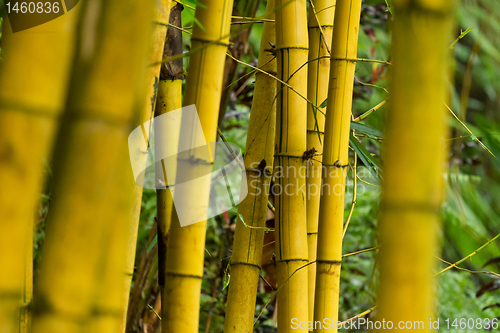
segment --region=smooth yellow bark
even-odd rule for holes
[[[328,51],[331,47],[335,6],[336,0],[313,0],[314,12],[310,6],[309,13],[309,53],[307,98],[315,105],[319,107],[323,101],[327,98],[330,73],[330,62],[329,58],[317,59],[330,56]],[[308,251],[309,261],[313,263],[316,259],[319,211],[322,170],[321,166],[324,140],[325,113],[327,108],[321,108],[322,113],[309,104],[307,120],[307,150],[314,149],[317,156],[313,156],[307,163],[307,200],[306,205],[307,219]],[[314,301],[316,278],[316,264],[312,263],[308,267],[309,320],[313,320],[314,312]],[[328,47],[324,44],[328,42]]]
[[[216,138],[218,113],[222,86],[222,79],[230,27],[230,18],[233,0],[205,0],[199,2],[205,5],[197,7],[195,16],[204,29],[195,24],[192,37],[192,49],[199,49],[190,57],[184,102],[185,106],[195,104],[204,134],[206,143],[215,142]],[[169,300],[162,312],[166,315],[162,318],[162,329],[164,333],[197,333],[199,324],[199,307],[205,248],[206,221],[182,227],[175,211],[172,217],[167,253],[165,284],[163,298]],[[194,208],[186,207],[187,212],[196,214],[196,206],[202,201],[208,202],[208,194],[200,193],[199,189],[192,188],[182,199],[192,202]],[[178,160],[178,169],[188,167],[199,157],[193,155],[190,160]],[[211,154],[211,160],[206,162],[210,163],[214,160]],[[184,181],[177,176],[176,181]]]
[[[344,207],[345,185],[348,162],[349,132],[350,128],[354,74],[356,62],[351,60],[357,58],[357,45],[361,6],[361,0],[338,0],[336,4],[334,29],[332,40],[331,68],[325,131],[325,139],[323,159],[323,192],[320,202],[320,210],[318,232],[317,267],[315,298],[314,320],[323,321],[326,317],[335,322],[338,320],[340,271],[342,255],[342,235],[344,215]],[[324,326],[318,327],[313,332],[337,331],[336,327],[327,331]]]
[[[242,215],[246,224],[253,227],[265,227],[267,212],[267,203],[272,172],[273,163],[276,117],[276,81],[267,75],[257,72],[244,159],[246,172],[248,194],[238,207],[238,213]],[[238,217],[231,260],[230,281],[225,320],[224,333],[235,332],[244,333],[253,331],[256,297],[259,279],[264,233],[263,229],[247,228]],[[264,50],[270,48],[270,43],[275,43],[275,27],[273,22],[264,23],[259,55],[258,67],[272,75],[276,75],[276,61],[270,53]],[[267,4],[266,17],[274,20],[274,0],[269,0]],[[265,161],[265,169],[259,169],[259,165],[263,167],[262,161]]]
[[[75,9],[66,14],[45,24],[13,34],[7,20],[3,21],[2,56],[0,72],[0,181],[2,185],[0,192],[0,332],[28,332],[30,314],[27,307],[32,298],[33,227],[43,182],[44,168],[53,147],[53,139],[59,123],[59,117],[63,110],[73,51],[74,27],[79,9]]]
[[[303,157],[306,147],[307,115],[307,102],[303,99],[307,94],[307,65],[297,70],[308,61],[308,39],[306,5],[306,0],[296,0],[292,1],[278,0],[276,4],[276,48],[278,77],[293,87],[297,92],[291,90],[282,84],[278,84],[275,163],[275,177],[276,213],[275,217],[276,263],[278,274],[278,332],[305,332],[306,330],[292,330],[290,321],[294,318],[300,321],[308,321],[308,268],[299,269],[308,263],[307,229],[306,222],[306,163]]]
[[[171,174],[167,177],[165,169],[165,163],[176,163],[176,159],[171,159],[167,162],[163,161],[158,161],[155,165],[157,205],[158,262],[158,283],[160,287],[160,293],[163,294],[163,290],[165,279],[165,271],[167,243],[173,209],[173,198],[169,188],[164,188],[162,182],[168,187],[168,178],[175,180],[176,174],[175,165],[171,167]],[[174,61],[162,64],[155,113],[155,117],[159,117],[171,111],[182,108],[182,80],[184,76],[183,65],[183,58]],[[182,31],[175,27],[182,27],[181,16],[183,6],[172,1],[172,7],[170,13],[168,30],[164,43],[163,59],[180,54],[183,48],[182,41]],[[179,143],[181,115],[175,119],[177,122],[177,127],[172,119],[163,129],[161,126],[162,122],[154,122],[155,138],[155,156],[162,156],[164,151],[168,154],[168,150],[173,151],[177,149]],[[169,301],[161,299],[163,303]]]
[[[436,319],[433,271],[437,268],[435,256],[438,252],[439,210],[442,202],[446,152],[445,139],[447,135],[446,120],[446,110],[443,103],[446,99],[446,82],[453,6],[453,0],[416,1],[398,1],[392,2],[395,14],[393,30],[392,50],[393,58],[391,92],[387,122],[384,161],[384,176],[380,228],[380,285],[377,318],[398,322],[403,321],[424,321],[425,328],[418,332],[431,332],[429,318]]]
[[[169,189],[157,189],[157,217],[159,226],[158,229],[158,237],[163,237],[158,242],[159,260],[166,255],[166,247],[173,209],[173,199]],[[170,111],[176,110],[182,107],[182,79],[174,80],[168,79],[166,80],[161,80],[159,84],[155,115],[160,115],[165,114]],[[177,147],[179,140],[179,131],[174,131],[170,125],[169,130],[162,134],[162,138],[166,138],[163,144],[167,143],[173,147]],[[163,286],[162,276],[164,278],[164,264],[159,263],[159,270],[163,269],[163,272],[159,273],[159,282],[161,288]],[[173,173],[168,175],[175,178],[175,173]]]
[[[36,290],[33,323],[33,333],[80,332],[119,332],[122,328],[122,314],[126,297],[123,292],[123,280],[126,274],[126,254],[131,211],[134,198],[133,176],[128,155],[127,138],[131,131],[138,126],[146,94],[146,84],[149,44],[152,24],[153,3],[127,0],[95,1],[82,2],[78,40],[66,111],[58,138],[54,160],[54,174],[50,215],[48,220],[42,264]]]
[[[148,73],[147,84],[144,108],[142,113],[141,124],[151,119],[154,115],[156,100],[159,90],[160,62],[162,58],[164,43],[167,30],[166,24],[168,21],[170,10],[171,0],[154,1],[154,12],[150,21],[154,26],[150,36]],[[131,222],[124,226],[119,227],[127,227],[127,245],[125,254],[126,266],[126,274],[122,284],[122,292],[126,299],[123,305],[122,312],[122,327],[121,332],[125,332],[128,305],[128,301],[130,294],[130,288],[134,271],[137,237],[141,207],[143,189],[134,183],[130,185],[134,188],[135,195],[135,199],[131,210],[123,211],[128,214]]]

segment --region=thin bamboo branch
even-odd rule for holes
[[[489,240],[484,244],[476,250],[471,253],[465,257],[452,264],[446,268],[437,273],[436,276],[440,275],[449,270],[452,268],[458,268],[457,265],[458,265],[470,258],[476,254],[484,248],[500,237],[500,234],[496,235],[496,236]]]

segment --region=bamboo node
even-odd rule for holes
[[[199,38],[191,37],[191,40],[194,41],[198,41],[202,43],[209,43],[218,45],[226,47],[228,47],[232,44],[228,43],[225,43],[218,40],[208,40]]]
[[[166,272],[165,276],[173,276],[182,277],[198,279],[203,279],[203,276],[194,275],[188,274],[178,273],[170,272]]]
[[[308,52],[309,48],[308,47],[292,46],[283,46],[285,47],[275,48],[275,52],[279,50],[292,49],[307,50]]]
[[[338,160],[333,164],[329,164],[323,163],[323,166],[327,167],[340,168],[345,168],[349,166],[349,164],[343,165],[341,164],[339,160]]]
[[[261,266],[259,266],[259,265],[246,262],[230,262],[230,266],[235,266],[239,265],[250,266],[256,268],[260,271],[261,270]]]
[[[340,265],[342,262],[342,260],[321,260],[317,259],[316,261],[318,264],[322,263],[336,265]]]
[[[311,147],[313,148],[306,150],[303,154],[303,160],[309,160],[315,155],[317,151],[315,147]]]
[[[278,153],[278,154],[273,155],[276,157],[285,157],[298,158],[303,159],[303,155],[299,156],[287,154]]]
[[[270,44],[271,48],[267,49],[265,49],[263,50],[270,53],[270,55],[276,56],[276,45],[272,43],[269,41],[268,43]]]
[[[352,62],[362,61],[361,59],[351,58],[333,58],[332,56],[331,60],[345,61]]]
[[[307,262],[309,261],[308,259],[298,258],[295,258],[291,259],[287,259],[275,260],[275,263],[284,262],[286,263],[296,261],[303,261]]]
[[[391,203],[385,202],[381,204],[381,209],[389,211],[408,210],[428,212],[434,214],[440,213],[440,206],[427,203],[423,202],[416,202],[406,201],[408,202],[403,202]]]
[[[308,129],[307,131],[308,133],[312,133],[316,134],[319,133],[320,135],[324,135],[324,132],[323,131],[313,130]]]
[[[323,28],[333,28],[334,26],[335,25],[327,24],[322,24],[324,25],[319,25],[309,26],[308,29],[319,29],[320,27]]]

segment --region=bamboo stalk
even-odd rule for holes
[[[326,57],[330,55],[326,43],[331,43],[336,0],[310,0],[312,4],[309,14],[309,53],[307,98],[315,105],[319,107],[323,101],[327,98],[330,72],[330,61]],[[307,123],[307,150],[319,155],[312,155],[307,164],[307,199],[306,203],[308,252],[309,262],[316,261],[318,224],[321,189],[321,169],[324,137],[325,115],[308,104]],[[314,301],[316,278],[316,264],[312,263],[308,268],[309,320],[313,320],[314,312]],[[324,107],[322,111],[326,113]]]
[[[192,38],[192,50],[204,46],[198,52],[191,54],[183,106],[188,106],[195,103],[206,143],[215,142],[219,107],[225,58],[230,28],[230,18],[233,4],[233,0],[202,0],[196,10],[195,16],[200,24],[194,27]],[[201,284],[203,276],[204,250],[206,227],[206,221],[181,227],[178,215],[174,212],[171,223],[165,272],[165,284],[163,299],[169,299],[163,312],[162,331],[166,333],[197,333],[199,324],[199,308]],[[176,184],[200,176],[195,174],[198,169],[193,163],[200,164],[200,160],[206,163],[213,163],[213,154],[208,161],[203,153],[191,153],[188,158],[178,160],[178,169],[191,169],[193,174],[186,174],[182,177],[176,175]],[[184,193],[183,199],[196,205],[201,202],[208,205],[208,192],[195,188],[191,188]],[[186,206],[184,213],[190,216],[200,213]],[[183,126],[186,121],[182,119]]]
[[[150,36],[149,55],[149,64],[156,64],[148,66],[147,91],[141,119],[141,124],[151,119],[154,113],[159,87],[160,64],[158,63],[162,58],[164,42],[167,31],[167,26],[155,23],[158,22],[168,22],[171,4],[172,0],[162,0],[160,1],[154,1],[154,10],[152,23],[155,24],[152,32]],[[123,279],[122,290],[126,300],[123,304],[122,311],[122,323],[121,332],[126,331],[127,319],[128,302],[130,295],[130,288],[134,271],[136,250],[137,238],[141,208],[143,189],[135,184],[132,184],[135,193],[135,197],[131,212],[125,209],[123,212],[129,215],[130,222],[126,225],[127,231],[128,245],[125,252],[126,272],[125,279]],[[106,285],[102,287],[108,288]]]
[[[182,84],[184,75],[182,58],[169,63],[162,64],[160,76],[160,80],[156,104],[155,115],[157,117],[182,107]],[[165,279],[165,273],[166,257],[168,234],[170,227],[173,208],[173,199],[169,188],[156,188],[157,200],[158,238],[159,284],[161,295],[163,294]],[[181,18],[182,5],[176,4],[171,10],[168,29],[164,47],[163,58],[182,53],[182,31],[174,27],[182,27]],[[168,128],[162,129],[155,122],[155,139],[158,144],[154,144],[157,151],[156,155],[160,157],[160,150],[167,145],[171,147],[177,148],[179,143],[180,126],[174,130],[173,124],[168,124]],[[164,180],[168,187],[168,181],[162,167],[164,162],[155,164],[156,180]],[[167,309],[166,303],[168,300],[162,298],[162,309]],[[172,167],[172,173],[168,176],[175,179],[175,167]],[[174,163],[174,160],[169,160],[169,163]],[[166,316],[163,312],[161,316]]]
[[[308,269],[296,270],[308,263],[307,230],[306,222],[305,161],[303,157],[306,150],[307,104],[303,98],[280,83],[280,89],[277,98],[277,118],[275,151],[276,213],[275,219],[276,227],[276,263],[278,274],[278,329],[279,333],[296,331],[291,328],[291,321],[294,317],[300,321],[308,321]],[[306,5],[306,0],[296,0],[290,1],[280,0],[275,2],[278,9],[276,13],[276,50],[278,65],[278,78],[286,82],[304,97],[307,93],[307,66],[300,67],[308,60],[308,39]]]
[[[67,14],[45,24],[13,34],[5,18],[3,25],[2,48],[2,57],[0,73],[0,181],[2,185],[0,192],[0,331],[8,333],[15,332],[28,332],[31,318],[29,305],[32,299],[33,267],[33,224],[42,188],[44,172],[43,160],[51,154],[54,136],[58,126],[58,119],[63,109],[73,50],[74,27],[79,9],[75,9]]]
[[[82,2],[82,16],[79,27],[80,32],[65,114],[58,138],[54,165],[53,198],[46,234],[42,264],[36,290],[33,324],[33,332],[120,332],[123,322],[123,308],[126,301],[122,282],[126,277],[126,253],[132,204],[134,200],[134,181],[128,153],[127,140],[131,130],[139,124],[142,107],[145,99],[149,43],[152,25],[153,3],[124,0],[95,1]]]
[[[395,13],[392,46],[393,61],[391,92],[387,121],[384,162],[385,167],[381,208],[380,233],[380,282],[377,318],[395,321],[424,321],[426,328],[418,331],[431,332],[429,318],[436,318],[433,279],[436,267],[435,256],[438,252],[438,229],[440,225],[439,211],[444,195],[444,174],[447,151],[445,141],[447,134],[446,110],[442,104],[446,98],[449,49],[454,0],[437,0],[432,2],[418,1],[393,1],[393,8]]]
[[[242,215],[247,225],[260,228],[265,227],[267,212],[267,204],[272,171],[273,163],[276,117],[276,82],[273,78],[257,72],[244,159],[247,178],[247,195],[238,207],[238,213]],[[244,333],[253,331],[256,297],[258,286],[264,234],[264,230],[247,227],[237,218],[233,250],[231,258],[230,282],[228,295],[224,333],[235,332]],[[258,62],[258,67],[267,72],[275,75],[277,68],[276,62],[273,55],[266,51],[275,41],[275,31],[274,22],[265,22],[263,29]],[[274,19],[274,0],[269,0],[266,9],[267,18]]]
[[[315,298],[314,320],[322,320],[329,317],[335,324],[338,320],[340,271],[342,256],[342,244],[344,211],[345,185],[348,162],[349,132],[350,128],[354,75],[356,62],[348,60],[357,58],[357,45],[361,5],[361,0],[338,0],[336,4],[334,29],[333,33],[329,90],[325,129],[325,140],[323,158],[323,183],[319,217],[317,259],[317,270]],[[326,330],[324,326],[314,328],[314,332],[322,332]],[[336,332],[338,327],[333,327],[331,331]]]

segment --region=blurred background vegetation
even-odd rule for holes
[[[442,252],[440,258],[447,262],[455,262],[472,253],[500,232],[500,161],[492,155],[500,157],[500,5],[498,0],[457,0],[456,25],[453,34],[454,38],[462,37],[450,49],[454,62],[450,71],[449,91],[450,99],[449,106],[473,134],[471,134],[450,114],[448,190],[447,199],[442,208]],[[441,320],[448,318],[500,318],[500,241],[496,240],[460,265],[460,269],[452,269],[439,276],[437,303]],[[136,264],[130,308],[134,310],[129,318],[128,332],[158,332],[159,292],[157,284],[156,239],[156,200],[154,190],[144,190],[138,239]],[[200,332],[222,332],[225,312],[225,303],[230,275],[228,268],[237,211],[234,209],[208,221],[204,276],[201,301]],[[237,144],[244,150],[254,83],[254,75],[248,75],[250,68],[228,59],[226,65],[232,72],[226,74],[219,126],[228,140]],[[342,269],[340,319],[346,320],[374,306],[377,283],[377,250],[345,258]],[[359,181],[355,208],[343,245],[344,254],[377,246],[377,226],[380,183],[358,160],[358,176],[364,181]],[[390,62],[391,21],[390,0],[365,0],[363,4],[358,51],[358,58],[376,59]],[[388,83],[390,68],[385,64],[358,62],[354,93],[353,114],[357,116],[389,98]],[[275,270],[272,260],[273,243],[264,249],[262,279],[257,303],[255,332],[275,332],[274,307]],[[262,27],[262,23],[233,25],[231,53],[244,62],[256,66]],[[51,171],[47,161],[47,184],[41,200],[34,241],[35,251],[34,262],[36,279],[43,246],[45,222],[50,214],[50,193]],[[259,17],[265,13],[266,0],[236,0],[233,16]],[[371,114],[362,122],[384,133],[385,106]],[[184,0],[186,5],[182,15],[183,25],[188,30],[193,24],[196,1]],[[362,138],[362,143],[375,159],[381,157],[380,144],[384,139]],[[350,172],[346,200],[346,217],[351,207],[353,176]],[[189,50],[189,34],[184,34],[185,51]],[[272,243],[273,235],[267,234],[265,242]],[[269,216],[268,226],[273,226],[273,217]],[[482,142],[491,152],[483,148],[477,141]],[[440,262],[440,268],[446,268],[447,264]],[[248,21],[243,18],[232,21]],[[189,59],[185,58],[185,69]]]

